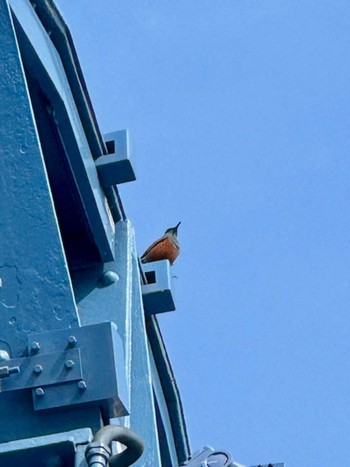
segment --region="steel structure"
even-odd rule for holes
[[[136,179],[130,159],[128,131],[123,130],[101,136],[69,31],[52,0],[0,0],[0,327],[0,466],[80,466],[127,465],[175,467],[181,464],[191,466],[238,466],[227,453],[205,448],[191,456],[180,397],[156,318],[157,313],[174,310],[168,261],[140,265],[132,226],[125,216],[117,185]]]

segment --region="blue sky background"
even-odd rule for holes
[[[124,205],[135,228],[140,253],[168,227],[182,221],[179,232],[182,251],[174,267],[177,311],[159,318],[181,392],[193,451],[207,444],[229,451],[235,460],[246,465],[283,461],[290,467],[349,466],[350,422],[350,2],[346,0],[119,0],[81,1],[56,0],[72,32],[102,132],[126,128],[130,129],[138,181],[121,188]]]

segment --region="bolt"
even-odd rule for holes
[[[39,342],[33,341],[31,345],[31,351],[35,353],[39,352],[40,350],[40,346]]]
[[[0,378],[3,378],[8,377],[13,374],[20,373],[20,367],[18,366],[13,367],[5,366],[1,366],[0,369]]]
[[[9,353],[8,352],[4,350],[0,350],[0,361],[6,361],[10,359]]]
[[[33,373],[39,374],[43,371],[43,367],[41,365],[37,364],[36,366],[35,364],[33,371],[35,372]]]
[[[35,389],[35,393],[37,397],[43,397],[45,394],[44,390],[40,387]]]
[[[71,369],[73,368],[75,364],[73,360],[67,360],[65,363],[65,367],[70,370]]]
[[[72,347],[76,346],[77,342],[76,336],[72,335],[68,337],[68,344],[71,348]]]
[[[87,385],[86,385],[85,381],[82,380],[78,382],[78,386],[79,390],[84,391],[87,389]]]

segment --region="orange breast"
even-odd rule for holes
[[[165,238],[159,242],[154,245],[147,253],[143,258],[144,262],[150,262],[162,260],[166,259],[169,260],[170,264],[173,264],[179,253],[179,249],[169,238]]]

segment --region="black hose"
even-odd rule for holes
[[[110,467],[127,467],[133,464],[142,455],[144,448],[142,440],[130,429],[117,425],[107,425],[100,429],[95,435],[92,441],[86,449],[86,456],[89,466],[102,465],[101,458],[101,448],[105,452],[109,450],[109,447],[113,440],[124,444],[127,448],[126,450],[109,458],[108,462]],[[95,456],[99,457],[98,461]]]

